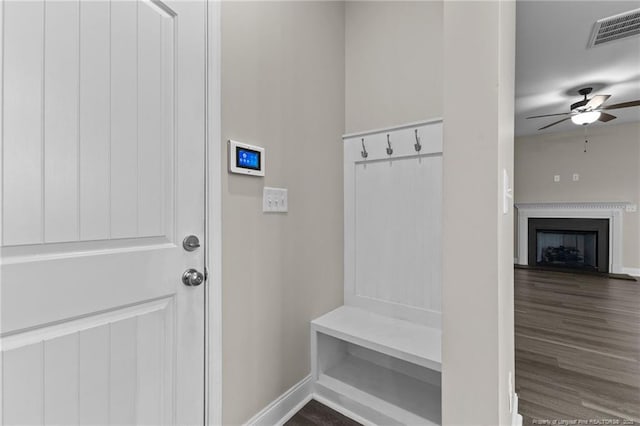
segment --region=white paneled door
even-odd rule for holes
[[[204,243],[205,190],[206,1],[84,0],[6,0],[1,3],[2,41],[2,247],[1,298],[2,424],[119,424],[202,424],[204,420],[205,285],[187,286],[182,282],[183,271],[192,268],[204,273],[204,246],[189,252],[183,248],[183,237],[194,234]]]

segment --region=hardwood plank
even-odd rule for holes
[[[359,423],[324,405],[315,400],[312,400],[308,403],[290,419],[285,424],[285,426],[359,426]]]
[[[520,412],[523,416],[525,426],[544,420],[619,421],[640,421],[640,283],[600,276],[561,272],[515,269],[516,389],[520,397]]]

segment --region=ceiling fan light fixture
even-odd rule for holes
[[[586,112],[583,112],[572,116],[571,119],[572,122],[577,125],[585,125],[590,124],[596,121],[600,118],[601,113],[598,111],[590,111]]]

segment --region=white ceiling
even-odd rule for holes
[[[640,8],[640,0],[626,1],[551,1],[517,0],[517,24],[515,108],[515,131],[517,136],[566,131],[578,127],[569,120],[543,131],[537,129],[560,119],[553,117],[528,120],[524,117],[535,115],[568,112],[571,103],[583,99],[576,91],[582,87],[594,87],[594,94],[609,94],[613,96],[606,103],[611,104],[640,99],[640,35],[591,48],[586,47],[596,20],[631,10]],[[597,122],[589,126],[605,126],[623,122],[640,121],[640,107],[608,111],[619,118],[608,123]]]

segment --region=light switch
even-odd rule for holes
[[[288,212],[288,190],[285,188],[279,188],[263,187],[263,212],[270,212],[283,213]]]
[[[637,212],[637,204],[627,204],[625,208],[626,212],[631,213]]]
[[[560,175],[554,175],[554,182],[560,182]]]
[[[574,173],[572,177],[573,181],[579,181],[580,175],[578,173]]]
[[[510,182],[509,176],[507,170],[503,168],[503,215],[508,215],[510,206],[513,202],[513,191]]]

